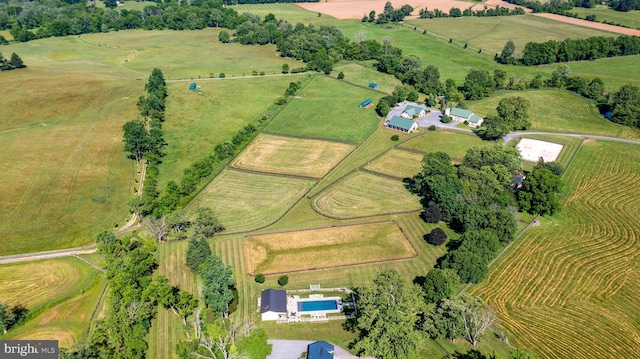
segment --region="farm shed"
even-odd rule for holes
[[[367,99],[363,101],[359,106],[360,108],[364,108],[372,103],[372,99]]]
[[[464,109],[456,108],[457,107],[451,108],[447,107],[445,110],[445,115],[450,116],[452,120],[461,122],[468,121],[470,127],[478,127],[482,124],[483,120],[482,118],[474,114],[472,111]]]
[[[266,289],[261,292],[260,301],[260,312],[263,321],[272,320],[285,319],[287,312],[287,302],[286,291],[284,290]]]
[[[391,128],[397,130],[410,133],[417,130],[418,125],[415,121],[399,116],[394,116],[385,122],[385,127]]]
[[[370,83],[369,83],[368,87],[372,89],[378,89],[378,84],[373,82],[372,82]]]
[[[427,112],[428,108],[424,105],[416,105],[410,104],[405,107],[401,116],[405,118],[410,119],[414,117],[415,116],[419,116],[417,117],[424,116]]]
[[[308,345],[307,350],[307,359],[334,359],[334,352],[335,346],[325,341],[318,341]]]
[[[193,91],[194,90],[196,89],[197,85],[195,82],[191,83],[189,86],[189,90]]]

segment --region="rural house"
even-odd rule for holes
[[[410,119],[417,116],[418,117],[424,116],[427,113],[428,109],[425,105],[414,105],[410,104],[405,107],[405,108],[401,116],[405,118]]]
[[[445,110],[445,115],[450,116],[454,122],[455,121],[462,122],[467,121],[470,127],[478,127],[482,125],[483,119],[475,114],[470,110],[462,109],[454,107],[454,108],[447,107]]]
[[[418,129],[418,124],[414,121],[403,117],[397,116],[393,116],[392,118],[386,121],[384,125],[389,128],[397,130],[404,132],[410,133]]]
[[[307,352],[307,359],[334,359],[334,345],[331,344],[325,341],[318,341],[308,345]]]
[[[259,306],[261,315],[263,321],[283,319],[286,319],[287,311],[287,303],[286,290],[265,289],[261,293]]]

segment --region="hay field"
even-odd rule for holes
[[[404,148],[426,152],[433,152],[442,151],[447,153],[451,156],[453,160],[461,162],[468,149],[475,147],[482,147],[490,144],[489,142],[483,141],[475,135],[451,131],[439,131],[429,132],[423,135],[419,136],[401,144],[398,148]]]
[[[586,8],[576,7],[571,10],[572,13],[577,13],[582,19],[589,15],[595,15],[597,21],[607,21],[624,25],[636,29],[640,29],[640,10],[631,10],[627,12],[616,11],[607,6],[598,5],[594,8]]]
[[[266,274],[305,270],[312,270],[330,267],[342,266],[412,257],[417,254],[396,223],[392,222],[378,223],[300,231],[279,233],[248,237],[245,241],[244,250],[248,271],[253,274],[261,273]]]
[[[269,124],[266,128],[267,131],[289,135],[308,137],[333,139],[350,142],[363,142],[376,128],[379,121],[373,108],[362,109],[358,107],[362,101],[379,96],[378,92],[353,86],[343,82],[324,76],[316,76],[303,90],[298,93],[299,98],[294,98]]]
[[[637,189],[640,184],[640,152],[637,146],[593,141],[585,142],[565,176],[566,186],[562,213],[550,218],[542,218],[542,226],[529,229],[491,268],[488,279],[471,291],[482,297],[499,313],[501,327],[507,330],[516,345],[546,358],[630,358],[640,356],[640,343],[638,339],[638,323],[640,284],[640,194]]]
[[[410,178],[417,174],[421,169],[422,154],[398,149],[392,149],[373,161],[364,166],[365,169],[401,179]]]
[[[188,209],[195,211],[199,207],[210,207],[228,232],[242,231],[256,229],[270,224],[277,220],[289,210],[308,190],[315,182],[310,180],[252,173],[230,170],[224,170],[197,195],[190,203]]]
[[[575,18],[562,15],[546,13],[539,13],[534,15],[556,21],[566,23],[583,27],[587,28],[596,29],[607,31],[618,34],[622,34],[630,36],[640,36],[640,30],[624,27],[589,21],[578,18]]]
[[[228,7],[233,9],[240,14],[249,13],[259,16],[263,18],[270,13],[275,15],[277,19],[284,19],[293,24],[301,23],[306,24],[312,23],[318,25],[333,24],[336,19],[328,15],[324,15],[318,16],[317,12],[308,11],[293,3],[271,3],[267,4],[248,4],[232,5]]]
[[[230,140],[237,131],[249,123],[257,124],[261,116],[272,103],[283,94],[291,81],[298,81],[303,76],[287,76],[281,77],[238,79],[207,81],[194,80],[203,90],[202,95],[188,89],[190,82],[169,83],[168,87],[169,95],[167,99],[166,120],[163,125],[164,137],[168,144],[165,148],[165,156],[160,168],[159,187],[163,187],[170,179],[179,182],[185,168],[195,161],[213,152],[214,146],[223,141]],[[251,102],[237,101],[249,97]]]
[[[409,211],[416,211],[421,209],[419,198],[408,191],[400,180],[396,180],[364,172],[358,171],[332,186],[313,199],[312,204],[319,213],[326,216],[342,219],[388,214]]]
[[[243,169],[320,178],[326,174],[356,147],[352,145],[338,142],[295,138],[260,134],[230,165]]]
[[[530,104],[529,114],[532,124],[531,130],[539,130],[555,132],[584,133],[601,135],[632,139],[640,139],[640,130],[625,126],[619,125],[605,119],[599,112],[594,103],[572,92],[552,89],[543,90],[515,91],[505,91],[487,99],[469,103],[469,108],[476,113],[483,117],[489,114],[496,114],[496,108],[500,100],[506,97],[521,96],[529,100]]]
[[[136,116],[137,110],[135,104],[143,86],[139,83],[92,76],[87,74],[49,73],[29,68],[3,73],[0,91],[2,113],[0,121],[0,139],[3,149],[0,154],[0,205],[4,210],[0,212],[0,255],[64,248],[92,243],[96,233],[123,222],[128,214],[127,203],[131,195],[131,179],[134,174],[135,162],[127,159],[123,151],[122,126],[126,121]]]
[[[447,39],[451,38],[456,41],[466,43],[473,48],[480,49],[490,54],[500,53],[509,39],[513,40],[516,47],[516,55],[521,53],[527,42],[542,42],[552,40],[587,38],[593,36],[602,36],[613,37],[618,35],[608,32],[570,25],[528,14],[520,16],[479,17],[445,18],[408,20],[408,24]],[[440,10],[448,12],[449,8]]]

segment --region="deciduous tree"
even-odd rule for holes
[[[233,289],[235,282],[232,277],[233,273],[232,267],[224,264],[219,256],[211,254],[202,266],[200,273],[203,283],[203,288],[202,293],[207,307],[217,314],[222,316],[228,313],[229,304],[233,299]]]

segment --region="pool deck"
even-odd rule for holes
[[[289,295],[287,298],[287,315],[289,323],[293,323],[307,321],[325,321],[328,320],[326,313],[338,313],[342,312],[342,298],[337,296],[333,297],[325,297],[321,294],[312,294],[307,298],[301,298],[296,295]],[[320,300],[335,300],[339,308],[330,310],[321,310],[300,312],[298,309],[298,303],[301,302],[317,301]]]

